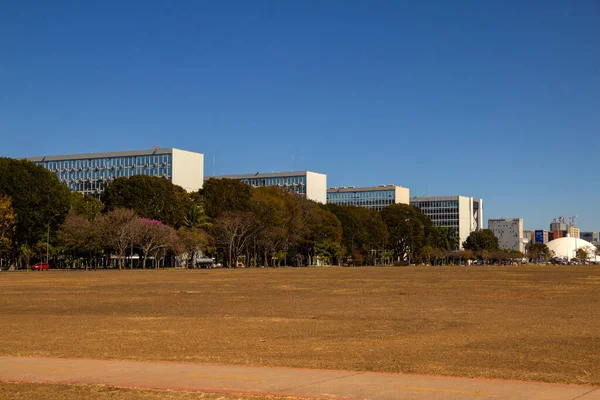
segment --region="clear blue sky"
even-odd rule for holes
[[[463,195],[484,198],[484,217],[523,217],[526,229],[546,229],[553,216],[578,215],[581,229],[600,231],[598,160],[600,149],[600,4],[597,0],[563,1],[282,1],[0,1],[0,155],[12,157],[172,147],[205,153],[206,175],[307,169],[328,174],[328,186],[398,184],[411,188],[411,195]]]

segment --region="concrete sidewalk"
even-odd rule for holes
[[[0,380],[60,383],[98,384],[125,387],[167,389],[219,393],[232,393],[308,397],[334,399],[449,399],[453,400],[470,399],[502,399],[585,400],[600,399],[600,388],[581,386],[492,380],[345,371],[335,371],[266,367],[215,366],[186,363],[166,363],[19,357],[0,357]]]

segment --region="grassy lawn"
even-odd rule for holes
[[[74,357],[106,359],[182,361],[204,363],[339,369],[510,379],[600,385],[600,268],[592,266],[527,266],[523,267],[445,267],[274,269],[134,271],[67,271],[0,273],[0,355]],[[63,390],[98,390],[77,388]]]

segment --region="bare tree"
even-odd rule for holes
[[[199,253],[208,243],[208,235],[201,229],[193,227],[181,227],[177,232],[178,239],[177,242],[176,252],[180,254],[185,261],[186,268],[189,261],[194,262],[195,255]]]
[[[250,243],[252,236],[256,231],[256,225],[251,212],[235,211],[224,213],[215,220],[212,231],[215,244],[224,248],[228,258],[227,263],[228,267],[233,267],[237,266],[237,261],[238,257],[243,251],[246,246]]]
[[[131,246],[136,239],[137,230],[135,228],[134,223],[138,218],[133,210],[123,209],[116,209],[103,215],[96,220],[99,229],[101,241],[117,256],[119,269],[123,268],[124,259],[128,248]]]
[[[159,251],[163,249],[166,249],[171,245],[172,239],[175,234],[175,230],[159,221],[146,218],[138,218],[131,224],[134,232],[134,241],[140,249],[143,257],[142,264],[142,268],[145,270],[148,256],[154,254],[158,255]]]

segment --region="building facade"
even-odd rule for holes
[[[536,230],[534,236],[534,243],[540,243],[544,244],[549,242],[551,240],[550,237],[550,232],[546,230]]]
[[[72,190],[83,194],[98,195],[104,190],[108,183],[119,177],[129,177],[137,175],[145,175],[164,178],[182,187],[189,192],[199,190],[203,185],[204,158],[203,154],[171,148],[163,149],[148,150],[102,153],[96,153],[56,156],[31,157],[27,159],[55,173],[61,182],[65,184]]]
[[[569,236],[569,237],[578,238],[580,238],[580,229],[574,226],[570,226],[567,228],[567,232]]]
[[[327,190],[327,203],[341,205],[349,205],[362,207],[377,210],[381,210],[390,205],[400,203],[405,204],[409,204],[410,200],[410,194],[409,189],[403,187],[389,184],[391,185],[380,185],[376,187],[361,187],[357,188],[353,186],[348,186],[332,187]]]
[[[597,242],[599,237],[598,236],[598,232],[580,232],[580,238],[587,241],[588,242],[592,243],[593,242]]]
[[[463,243],[472,232],[483,229],[483,200],[470,197],[460,196],[444,196],[440,197],[414,197],[410,199],[410,204],[417,207],[433,221],[434,225],[451,228],[459,239],[461,248]]]
[[[314,201],[321,203],[326,203],[327,199],[327,175],[308,171],[295,171],[293,172],[279,172],[217,176],[213,177],[206,177],[205,180],[212,178],[219,179],[223,178],[239,180],[253,187],[258,187],[275,186]]]
[[[525,251],[525,242],[523,234],[523,219],[519,218],[508,218],[504,219],[488,219],[488,229],[492,230],[499,241],[499,247],[502,249],[508,249],[523,252]]]

